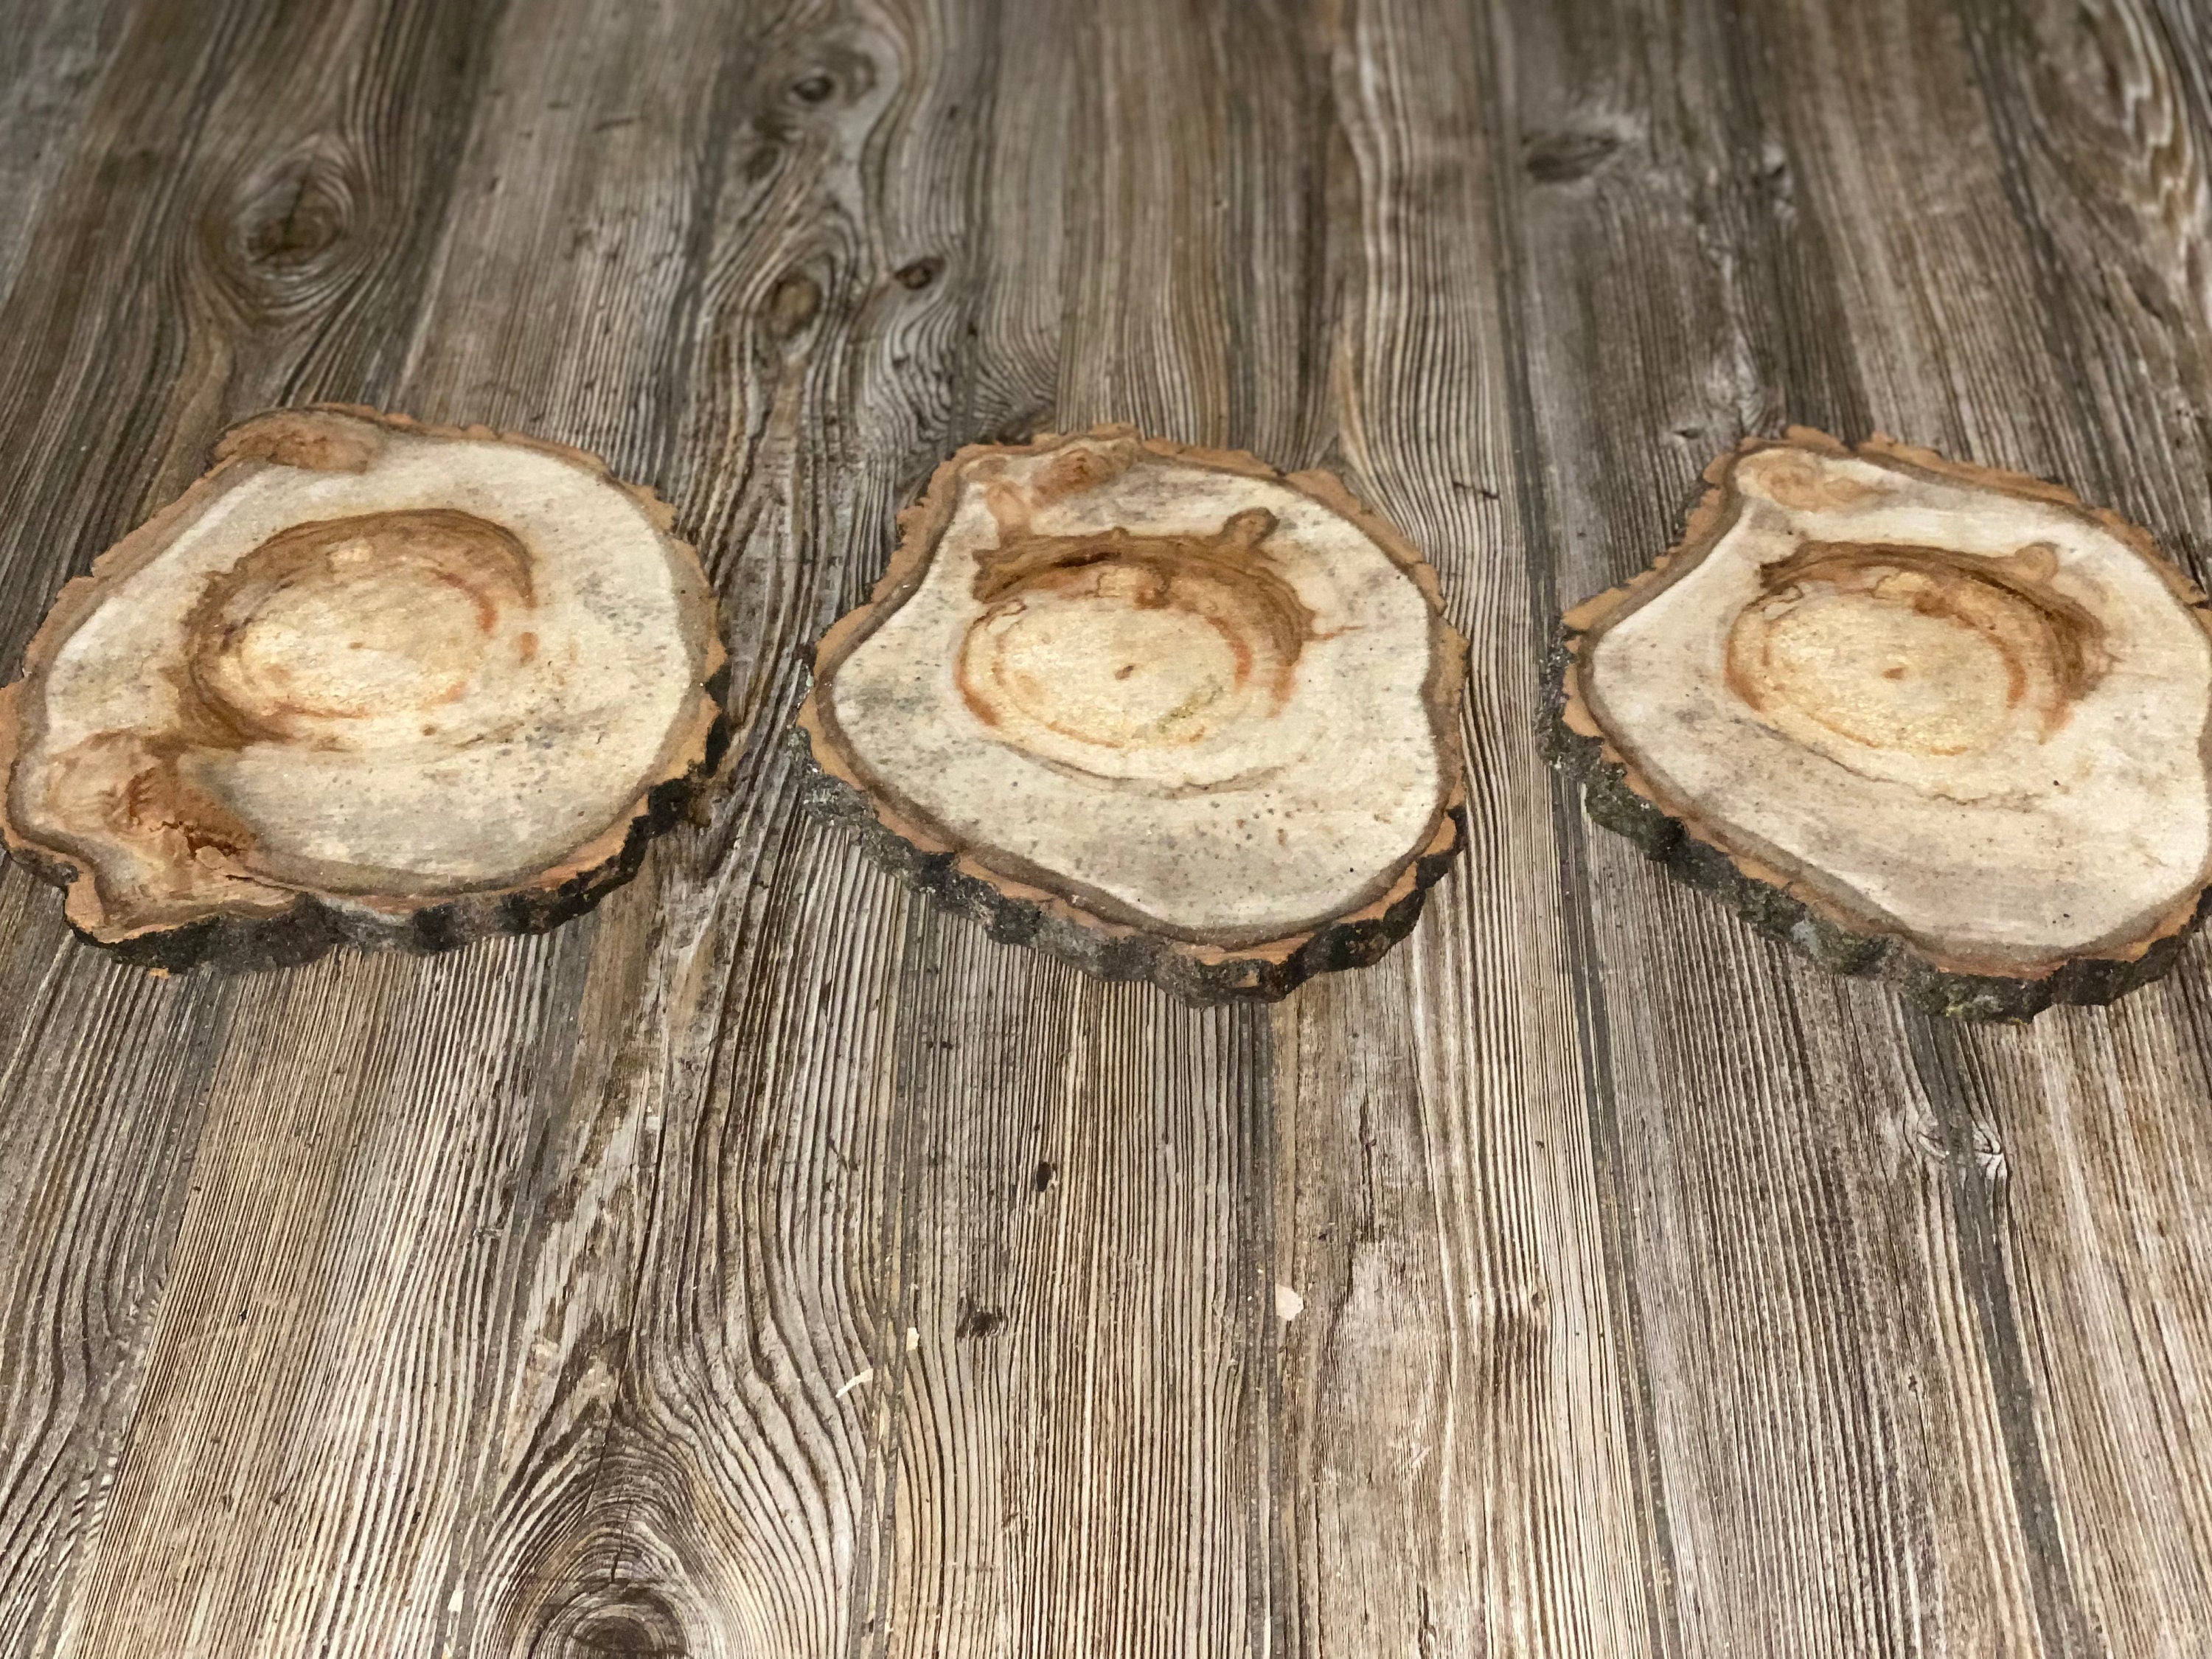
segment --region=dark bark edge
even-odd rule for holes
[[[1574,654],[1565,635],[1551,652],[1545,678],[1543,744],[1550,763],[1581,785],[1585,811],[1594,821],[1635,842],[1676,880],[1718,897],[1759,930],[1781,939],[1830,971],[1844,975],[1876,977],[1894,984],[1911,1005],[1934,1016],[1978,1021],[2025,1021],[2055,1004],[2104,1005],[2170,972],[2191,935],[2212,915],[2212,889],[2208,889],[2190,921],[2131,958],[2078,957],[2038,979],[1946,972],[1936,968],[1902,939],[1850,929],[1812,909],[1782,889],[1746,874],[1729,856],[1629,787],[1626,767],[1607,758],[1603,740],[1575,732],[1565,721],[1566,682]]]
[[[792,733],[792,748],[802,766],[805,804],[821,817],[859,832],[864,849],[873,861],[948,908],[978,921],[1000,942],[1038,949],[1103,980],[1149,980],[1191,1004],[1277,1000],[1316,974],[1373,965],[1412,930],[1424,908],[1427,890],[1448,871],[1467,839],[1463,805],[1455,801],[1444,811],[1456,831],[1443,849],[1418,854],[1409,866],[1411,889],[1382,910],[1322,924],[1294,951],[1279,957],[1229,955],[1216,962],[1199,957],[1177,941],[1120,927],[1111,928],[1056,913],[1068,901],[1032,902],[956,868],[957,853],[925,851],[883,824],[871,798],[817,765],[805,732]]]
[[[487,938],[544,933],[596,907],[602,899],[635,876],[651,842],[681,821],[695,800],[708,793],[729,740],[730,723],[722,705],[727,675],[726,669],[705,688],[718,707],[700,757],[684,773],[647,790],[616,856],[555,886],[508,889],[394,912],[380,912],[302,891],[288,911],[258,919],[212,915],[180,926],[108,942],[70,921],[76,938],[133,966],[174,973],[203,965],[227,970],[249,971],[301,965],[344,945],[428,956]],[[34,848],[18,847],[9,855],[40,878],[65,890],[73,879],[93,879],[69,860],[42,859]]]
[[[726,696],[730,674],[716,596],[694,545],[674,533],[675,510],[649,487],[618,478],[603,459],[569,445],[480,425],[444,426],[362,405],[324,402],[264,411],[233,425],[217,442],[212,468],[63,587],[27,648],[20,677],[0,696],[0,851],[68,896],[95,874],[83,860],[17,835],[7,800],[22,739],[21,698],[55,650],[83,621],[114,565],[151,540],[129,569],[153,556],[193,504],[221,493],[222,479],[234,465],[256,459],[311,471],[356,470],[344,435],[348,423],[423,436],[501,442],[553,455],[627,495],[642,510],[670,555],[696,576],[702,656],[697,688],[711,708],[703,732],[695,712],[680,765],[647,787],[586,851],[623,835],[613,854],[559,879],[389,908],[303,888],[281,912],[252,915],[216,914],[115,939],[105,938],[64,912],[78,939],[134,965],[168,972],[204,963],[248,969],[301,964],[343,944],[432,954],[492,935],[542,933],[585,911],[634,876],[651,841],[673,825],[714,783],[732,732]]]

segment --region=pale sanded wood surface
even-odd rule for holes
[[[0,909],[0,1656],[2200,1656],[2212,1632],[2212,951],[2110,1010],[2058,1010],[2026,1028],[1933,1024],[1878,985],[1832,980],[1591,829],[1537,756],[1539,659],[1558,608],[1648,563],[1713,452],[1790,419],[2057,476],[2148,525],[2203,579],[2212,530],[2212,27],[2193,0],[0,0],[0,612],[8,672],[61,583],[198,472],[226,423],[271,403],[328,398],[530,430],[599,453],[675,503],[726,607],[736,726],[726,796],[581,923],[428,959],[343,953],[286,973],[153,979],[74,943],[52,891],[9,869]],[[801,809],[788,724],[811,642],[881,571],[896,512],[958,444],[1107,420],[1340,473],[1427,554],[1469,639],[1469,854],[1396,953],[1264,1009],[1190,1007],[1008,947],[911,896]]]

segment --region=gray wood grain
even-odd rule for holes
[[[0,1656],[1163,1655],[2017,1656],[2197,1659],[2212,1631],[2212,1005],[2202,942],[2169,982],[2021,1029],[1945,1028],[1791,957],[1591,829],[1534,752],[1538,664],[1559,607],[1647,563],[1711,452],[1788,418],[2055,474],[2153,525],[2201,574],[2212,551],[2212,34],[2181,0],[377,0],[11,1],[0,24],[0,619],[16,653],[62,581],[198,470],[222,425],[266,404],[327,396],[532,430],[596,450],[675,502],[724,598],[738,729],[723,795],[598,912],[541,939],[484,942],[436,959],[340,955],[286,974],[148,978],[71,941],[47,889],[0,875]],[[801,810],[787,726],[811,641],[881,570],[896,512],[959,442],[1107,419],[1339,471],[1428,552],[1472,649],[1470,853],[1404,947],[1270,1009],[1194,1009],[1007,947],[913,897]]]
[[[124,3],[71,3],[71,0],[17,0],[0,11],[0,205],[5,209],[4,228],[0,228],[0,292],[12,281],[27,246],[45,196],[69,156],[88,100],[127,7]]]
[[[1534,750],[1539,617],[1549,622],[1553,574],[1521,460],[1525,389],[1506,343],[1522,325],[1515,292],[1463,275],[1512,267],[1518,143],[1507,112],[1486,94],[1504,68],[1478,11],[1437,6],[1347,6],[1324,41],[1339,139],[1332,161],[1332,408],[1349,480],[1426,548],[1474,652],[1465,720],[1473,803],[1468,859],[1407,945],[1370,973],[1315,985],[1276,1018],[1278,1277],[1304,1304],[1285,1328],[1284,1486],[1278,1497],[1295,1573],[1283,1598],[1287,1651],[1334,1655],[1477,1652],[1626,1655],[1679,1652],[1631,1286],[1618,1275],[1615,1169],[1592,1136],[1593,1059],[1579,1036],[1570,899],[1559,878],[1561,834],[1575,832]]]

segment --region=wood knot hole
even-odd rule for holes
[[[1529,136],[1523,143],[1523,167],[1529,177],[1540,184],[1560,184],[1577,181],[1595,173],[1618,149],[1620,141],[1616,135],[1601,131],[1571,130]]]
[[[252,264],[289,270],[314,262],[338,244],[345,236],[349,216],[346,193],[339,181],[320,167],[294,167],[263,191],[246,210],[250,224],[244,239],[245,252]]]

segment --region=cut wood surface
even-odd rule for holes
[[[2027,1026],[1933,1020],[1881,979],[1834,977],[1595,829],[1540,755],[1540,657],[1565,608],[1631,580],[1676,537],[1709,459],[1793,422],[2051,479],[2142,526],[2192,579],[2212,544],[2206,26],[2179,0],[1346,0],[1343,4],[499,0],[0,3],[0,597],[10,674],[63,587],[200,475],[223,429],[261,410],[329,400],[545,436],[656,489],[700,552],[730,643],[728,787],[588,917],[429,957],[340,951],[285,972],[151,976],[76,939],[50,887],[13,866],[0,888],[0,1656],[402,1656],[1562,1655],[2200,1659],[2212,1621],[2212,1015],[2206,944],[2110,1008],[2055,1007]],[[805,808],[806,764],[788,740],[815,642],[885,574],[897,516],[961,447],[1108,422],[1336,476],[1434,565],[1447,620],[1468,638],[1466,849],[1401,946],[1273,1004],[1193,1007],[1143,981],[1105,983],[915,896]]]
[[[1794,428],[1784,441],[1753,439],[1715,462],[1684,537],[1645,573],[1569,611],[1559,672],[1558,748],[1598,819],[1638,840],[1684,879],[1727,893],[1745,914],[1842,972],[1887,969],[1936,1012],[2019,1018],[2057,1001],[2106,1002],[2170,969],[2212,883],[2212,609],[2145,532],[2045,482],[1956,463],[1880,438],[1852,449],[1822,434]]]
[[[337,939],[445,946],[490,932],[530,932],[573,915],[634,871],[650,833],[666,827],[711,767],[720,708],[709,690],[725,659],[702,572],[656,497],[610,478],[595,457],[487,430],[426,428],[392,416],[331,408],[267,413],[225,435],[215,469],[66,587],[27,651],[24,678],[0,696],[0,824],[15,856],[67,885],[69,918],[86,937],[146,962],[179,966],[206,956],[295,961]]]
[[[1252,457],[1145,440],[1125,427],[965,450],[939,470],[869,604],[838,622],[816,652],[816,683],[799,715],[831,812],[861,823],[893,866],[962,900],[1003,937],[1036,943],[1108,977],[1144,976],[1198,998],[1282,994],[1315,970],[1368,964],[1409,928],[1460,842],[1457,710],[1467,642],[1443,620],[1432,568],[1325,472],[1285,477]]]

